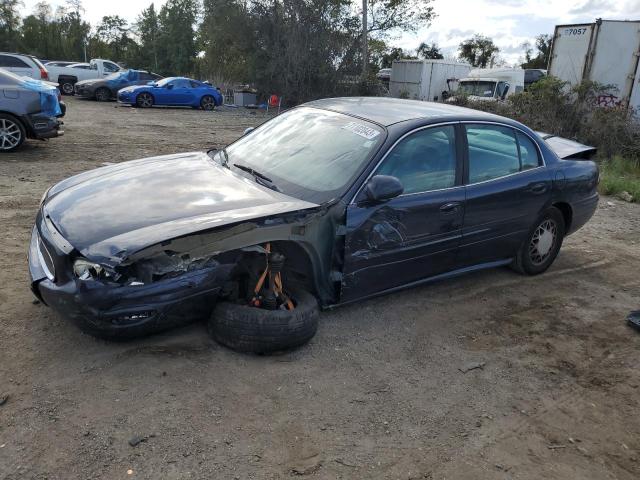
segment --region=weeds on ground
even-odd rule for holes
[[[640,166],[633,162],[625,159],[619,156],[615,156],[610,159],[605,159],[600,162],[600,182],[599,189],[602,194],[609,195],[614,195],[626,197],[625,192],[631,195],[624,200],[640,203]]]

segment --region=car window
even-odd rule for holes
[[[29,65],[19,58],[7,55],[0,55],[0,67],[13,68],[31,68]]]
[[[455,130],[452,125],[425,129],[412,134],[404,139],[394,147],[377,170],[375,174],[390,175],[398,178],[403,185],[405,194],[423,192],[451,187],[455,186],[456,162]]]
[[[533,141],[527,136],[519,132],[516,132],[519,146],[521,162],[521,170],[525,170],[538,167],[540,163],[538,151]]]
[[[494,125],[466,125],[466,130],[469,154],[468,155],[469,183],[474,183],[494,179],[520,171],[520,163],[515,135],[511,128]]]
[[[103,67],[105,72],[115,72],[119,70],[120,69],[117,65],[110,62],[103,62]]]
[[[203,85],[198,82],[194,81],[189,81],[190,84],[192,88],[199,88],[203,86]]]
[[[175,79],[175,80],[171,82],[172,83],[174,88],[191,88],[191,85],[189,81],[185,79]]]
[[[139,72],[139,79],[142,80],[153,80],[154,77],[150,74],[146,72]]]

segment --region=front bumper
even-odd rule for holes
[[[146,285],[131,286],[94,280],[82,281],[71,274],[73,253],[67,254],[56,247],[39,213],[37,225],[33,227],[28,259],[32,291],[38,299],[74,322],[84,331],[97,336],[111,338],[126,338],[138,336],[197,321],[207,319],[210,315],[216,299],[228,275],[228,268],[221,266],[204,268]],[[45,253],[50,253],[52,266],[43,265],[43,255],[38,253],[44,245]]]
[[[117,99],[118,103],[130,104],[135,103],[134,97],[132,93],[130,92],[118,92]]]
[[[74,91],[76,96],[86,97],[89,98],[93,98],[95,95],[95,88],[94,88],[90,86],[83,85],[76,83],[74,86]]]
[[[52,138],[64,135],[63,122],[56,117],[55,117],[40,113],[26,115],[24,118],[29,127],[29,137],[37,139],[43,139]]]

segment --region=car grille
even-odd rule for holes
[[[53,262],[52,257],[50,253],[42,241],[38,233],[37,241],[38,249],[38,255],[40,263],[48,279],[52,281],[55,279],[55,266]]]

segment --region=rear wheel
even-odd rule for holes
[[[20,121],[11,115],[0,113],[0,152],[10,152],[18,148],[24,141],[26,136],[26,132],[24,127]]]
[[[513,265],[516,270],[522,273],[533,275],[539,274],[547,270],[554,261],[560,250],[565,233],[565,224],[563,215],[557,208],[551,207],[536,221],[529,234],[519,251]]]
[[[59,80],[59,84],[61,93],[64,95],[74,95],[74,89],[75,81],[74,81],[70,79],[62,79],[64,80]]]
[[[210,110],[208,111],[214,110],[216,105],[213,97],[209,95],[204,95],[206,96],[203,96],[200,102],[201,108],[204,110]]]
[[[97,101],[105,102],[110,100],[111,98],[111,91],[107,88],[102,87],[96,90],[95,95]]]
[[[152,107],[154,103],[154,99],[152,95],[146,92],[143,92],[136,97],[136,105],[141,108],[148,108]]]

